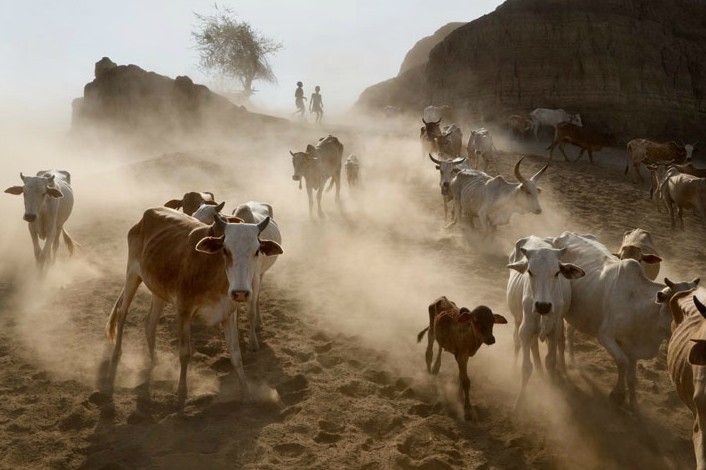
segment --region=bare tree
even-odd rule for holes
[[[253,82],[257,80],[264,80],[268,82],[277,82],[268,60],[268,56],[282,49],[282,44],[263,36],[252,28],[248,22],[236,20],[236,16],[230,8],[216,5],[214,14],[208,15],[194,14],[199,22],[197,29],[191,32],[200,55],[199,67],[206,73],[215,74],[222,80],[236,82],[242,85],[244,98],[249,99],[256,91],[253,87]]]

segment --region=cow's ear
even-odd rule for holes
[[[573,264],[569,263],[560,263],[560,271],[565,278],[570,279],[575,279],[583,277],[585,275],[585,271],[579,267]]]
[[[164,206],[170,208],[177,210],[182,207],[182,200],[179,200],[173,199],[164,203]]]
[[[506,265],[509,269],[513,269],[522,274],[527,270],[528,264],[526,260],[527,259],[510,264]]]
[[[458,322],[462,323],[466,323],[472,320],[472,318],[473,318],[471,313],[467,308],[463,307],[460,309],[460,313],[458,318]]]
[[[497,324],[507,324],[508,322],[506,318],[501,315],[498,314],[494,314],[494,323]]]
[[[205,237],[198,242],[195,248],[197,252],[198,251],[203,253],[212,254],[216,253],[222,249],[223,245],[224,237]]]
[[[23,186],[14,186],[7,188],[4,192],[9,194],[18,195],[22,194],[23,192]]]
[[[654,264],[659,263],[663,260],[660,257],[654,254],[643,254],[641,260],[642,261],[648,264]]]
[[[283,253],[281,246],[277,242],[270,240],[260,240],[260,251],[267,256],[279,255]]]
[[[656,303],[665,303],[669,302],[670,298],[669,294],[662,292],[664,291],[658,291],[656,295]]]
[[[47,194],[52,197],[57,198],[62,198],[63,196],[63,194],[56,188],[52,187],[48,187],[47,190]]]
[[[242,223],[244,222],[241,218],[233,216],[224,216],[224,219],[229,223]]]
[[[700,339],[691,339],[691,341],[695,343],[692,347],[690,351],[688,360],[690,364],[697,365],[706,365],[706,340]]]
[[[216,206],[220,204],[214,201],[209,200],[205,200],[204,202],[203,200],[203,204],[207,205],[211,205]],[[224,202],[223,203],[224,205]]]

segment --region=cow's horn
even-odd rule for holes
[[[429,153],[428,155],[432,162],[433,162],[440,165],[442,162],[436,159]]]
[[[520,165],[524,158],[523,156],[516,164],[514,168],[514,174],[517,180],[521,183],[525,183],[527,180],[521,175],[520,170]]]
[[[270,217],[268,215],[264,220],[257,224],[257,226],[260,234],[266,227],[267,227],[270,221]]]
[[[452,163],[457,164],[461,163],[462,162],[467,158],[465,157],[458,157],[452,161]]]
[[[547,163],[544,167],[540,169],[537,173],[530,178],[531,181],[535,181],[545,172],[549,165],[549,163]]]
[[[293,158],[295,155],[290,149],[289,152]]]
[[[215,216],[213,228],[214,228],[214,235],[218,237],[224,234],[225,228],[227,224],[227,221],[223,219],[220,215],[221,214],[216,213]]]
[[[666,277],[664,279],[666,285],[670,288],[674,288],[674,284]]]
[[[225,201],[221,202],[223,203],[218,204],[215,208],[216,212],[221,212],[223,210],[225,203]]]
[[[20,176],[23,182],[25,179],[25,178],[22,172],[20,172]]]
[[[427,125],[428,124],[423,117],[422,120],[423,124]]]
[[[700,302],[696,296],[694,294],[693,299],[694,304],[699,312],[702,316],[706,317],[706,306],[705,306]]]

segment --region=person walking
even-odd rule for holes
[[[320,86],[317,85],[315,88],[315,91],[311,96],[309,108],[310,108],[310,113],[314,113],[317,115],[316,120],[317,124],[321,121],[323,114],[323,106],[322,95],[318,92],[320,92]]]
[[[304,101],[307,99],[304,95],[303,85],[301,81],[297,81],[297,87],[295,91],[295,103],[297,110],[292,114],[299,114],[299,116],[303,118],[305,114],[305,108]]]

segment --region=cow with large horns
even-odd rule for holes
[[[450,160],[439,160],[435,158],[429,153],[428,155],[432,162],[436,164],[436,169],[440,171],[440,185],[444,206],[444,220],[447,220],[448,210],[448,203],[451,198],[450,195],[450,184],[454,175],[463,169],[462,165],[465,161],[466,163],[465,167],[468,168],[466,157],[460,157]]]
[[[6,193],[16,195],[22,194],[24,199],[25,211],[23,218],[27,222],[33,245],[35,258],[38,268],[43,268],[46,264],[54,262],[58,248],[60,235],[62,235],[70,255],[72,255],[76,244],[65,229],[64,226],[71,213],[74,201],[72,189],[70,185],[71,180],[69,172],[58,170],[38,171],[37,176],[25,176],[20,172],[20,176],[23,182],[23,186],[13,186],[6,189]],[[45,240],[44,246],[40,248],[39,239]]]
[[[450,185],[451,197],[455,200],[454,209],[454,218],[449,225],[453,225],[460,219],[463,212],[467,213],[471,219],[475,216],[479,217],[480,228],[484,231],[509,223],[510,216],[515,213],[524,213],[531,212],[539,215],[542,211],[538,198],[541,188],[537,187],[536,182],[547,169],[548,163],[528,179],[523,176],[519,169],[524,157],[515,164],[514,174],[519,183],[510,183],[502,176],[493,177],[483,172],[472,170],[463,170],[456,175]]]

